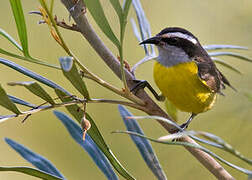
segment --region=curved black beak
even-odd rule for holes
[[[155,45],[159,44],[159,43],[161,39],[160,37],[156,36],[153,37],[148,39],[147,39],[141,42],[140,45],[145,44],[155,44]]]

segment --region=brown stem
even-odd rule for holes
[[[119,62],[109,49],[107,48],[95,32],[92,27],[89,23],[85,15],[82,11],[84,8],[83,0],[79,0],[76,5],[74,0],[61,0],[61,1],[70,13],[79,29],[81,33],[86,39],[98,54],[101,58],[116,75],[121,79],[120,64]],[[234,179],[215,159],[206,153],[198,149],[193,148],[189,147],[185,147],[192,155],[213,174],[219,179]],[[171,119],[154,101],[150,98],[144,90],[139,90],[136,95],[146,103],[144,107],[143,106],[143,111],[150,115],[154,115],[161,116],[166,118]],[[129,88],[133,88],[134,84],[132,80],[136,78],[126,69],[124,69],[127,82]],[[168,132],[172,132],[172,126],[162,121],[158,121]],[[193,143],[195,144],[197,142],[188,137],[181,139],[185,142]]]

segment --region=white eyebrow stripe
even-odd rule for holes
[[[191,36],[187,34],[184,34],[180,32],[175,32],[171,33],[167,33],[162,35],[164,37],[170,38],[171,37],[177,37],[185,39],[192,42],[193,44],[197,44],[197,40]]]

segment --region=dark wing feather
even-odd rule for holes
[[[222,88],[224,88],[222,85],[222,81],[220,73],[218,73],[218,71],[215,65],[211,59],[207,59],[210,57],[207,57],[207,56],[203,58],[198,56],[199,57],[195,57],[194,60],[196,63],[198,67],[198,74],[201,79],[205,81],[208,87],[213,91],[219,93]]]
[[[233,88],[227,79],[217,68],[214,63],[207,54],[204,58],[200,57],[199,56],[194,58],[194,60],[196,63],[198,67],[198,74],[201,79],[205,81],[206,81],[207,86],[213,91],[222,94],[220,95],[225,95],[220,91],[223,89],[225,89],[225,85],[227,85],[233,89],[235,90],[235,88]]]

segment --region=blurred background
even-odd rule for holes
[[[210,1],[166,0],[152,1],[144,0],[142,4],[151,25],[153,36],[162,29],[169,26],[178,26],[186,28],[199,38],[201,44],[230,44],[250,47],[249,51],[240,52],[252,58],[252,1],[246,0],[235,1],[237,0],[224,1],[214,0]],[[24,160],[5,143],[3,138],[8,137],[28,147],[49,159],[64,175],[68,180],[88,179],[92,180],[105,178],[82,148],[74,142],[60,122],[56,118],[50,110],[33,115],[24,123],[21,123],[22,118],[15,118],[0,124],[0,166],[32,166]],[[252,158],[252,145],[251,141],[252,121],[252,103],[243,94],[248,92],[252,93],[252,64],[225,56],[224,60],[233,65],[241,71],[242,75],[237,74],[223,67],[218,66],[239,92],[235,92],[229,88],[225,91],[226,97],[219,96],[217,102],[212,110],[198,116],[190,126],[190,129],[213,133],[221,137],[247,157]],[[94,120],[107,143],[119,160],[136,179],[156,179],[148,169],[130,138],[126,135],[110,133],[115,130],[126,130],[120,117],[116,105],[89,104],[87,110]],[[201,164],[182,147],[152,144],[162,165],[169,179],[209,179],[215,179]],[[37,10],[39,6],[38,1],[22,1],[26,20],[31,55],[37,57],[53,64],[58,64],[58,58],[67,54],[58,46],[50,35],[46,25],[38,25],[39,17],[35,15],[28,15],[28,11]],[[122,84],[103,62],[80,34],[61,29],[67,44],[89,69],[107,81],[121,88]],[[43,102],[21,87],[8,87],[6,82],[15,81],[30,81],[31,79],[0,64],[0,80],[1,84],[9,94],[16,96],[35,104],[39,104]],[[54,81],[76,95],[76,92],[62,75],[60,71],[0,55],[2,57],[11,60],[44,76]],[[144,57],[144,51],[138,44],[129,22],[126,30],[125,41],[125,58],[131,66]],[[0,27],[2,28],[17,40],[18,38],[14,20],[8,0],[2,1],[0,8]],[[147,135],[156,138],[166,135],[166,131],[157,123],[153,120],[145,120],[139,122]],[[87,80],[89,92],[93,98],[119,98],[107,90],[92,82]],[[108,0],[102,1],[105,12],[115,33],[119,34],[119,22]],[[137,78],[148,80],[156,88],[152,76],[152,70],[153,62],[151,61],[139,67],[136,73]],[[0,180],[24,180],[37,179],[25,175],[11,172],[0,172]],[[237,165],[252,169],[247,164],[222,151],[209,148],[225,159]],[[92,19],[89,13],[87,13],[91,23],[109,48],[118,56],[117,50],[100,30]],[[59,20],[63,18],[68,22],[68,13],[59,1],[55,1],[55,11]],[[13,52],[18,52],[6,40],[0,37],[0,47]],[[235,170],[223,165],[236,179],[247,179],[245,175]],[[186,120],[189,115],[185,113],[179,113],[179,124]],[[0,107],[0,115],[11,114],[6,110]],[[132,7],[128,18],[136,18]],[[135,115],[143,115],[143,113],[130,109]],[[43,86],[55,97],[53,90]],[[66,111],[60,107],[59,111]]]

